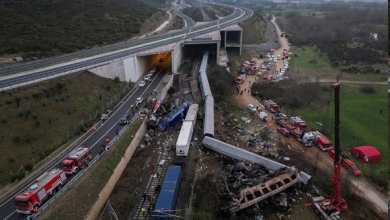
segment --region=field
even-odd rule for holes
[[[291,49],[292,53],[290,62],[291,72],[296,72],[299,70],[300,75],[308,75],[312,77],[319,77],[322,79],[335,79],[338,74],[342,74],[342,79],[345,80],[369,81],[372,82],[385,81],[385,74],[369,73],[363,73],[359,74],[343,72],[337,68],[332,66],[326,54],[320,52],[320,50],[313,46],[311,47],[298,47],[292,46]],[[383,69],[384,65],[382,64],[374,64],[375,68]]]
[[[106,108],[115,104],[114,97],[118,98],[118,94],[127,84],[114,80],[106,79],[87,72],[82,72],[28,87],[22,88],[0,93],[0,115],[1,119],[0,130],[8,132],[0,134],[0,141],[2,144],[2,152],[0,155],[0,173],[1,185],[7,184],[13,174],[14,176],[19,170],[19,176],[13,178],[22,178],[25,171],[29,171],[40,161],[74,137],[76,137],[91,127],[91,120],[99,119],[102,108],[105,112]]]
[[[376,94],[367,94],[359,91],[360,85],[345,84],[341,85],[340,122],[341,126],[340,135],[340,142],[342,150],[345,154],[350,155],[350,149],[355,146],[370,145],[376,147],[382,154],[382,163],[375,165],[369,165],[363,164],[352,158],[356,165],[362,170],[363,174],[369,177],[372,171],[383,179],[387,179],[388,165],[388,126],[387,122],[388,112],[388,100],[386,96],[386,85],[380,85],[372,86],[376,89]],[[332,94],[330,104],[328,108],[316,109],[301,109],[296,114],[300,116],[307,122],[309,128],[317,129],[321,129],[321,125],[315,122],[320,123],[331,131],[330,137],[332,142],[334,139],[334,132],[332,126],[334,123],[334,114],[333,91]],[[325,96],[329,96],[329,92],[326,92]]]
[[[315,14],[316,16],[319,15],[323,15],[327,13],[323,11],[321,11],[310,9],[270,9],[268,10],[264,10],[264,13],[275,15],[285,15],[292,12],[298,13],[304,15],[311,15]]]

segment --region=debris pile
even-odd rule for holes
[[[299,182],[298,172],[295,168],[291,167],[282,168],[275,171],[271,171],[258,164],[246,163],[240,161],[234,164],[229,164],[225,166],[225,170],[222,173],[222,178],[218,185],[218,191],[220,195],[229,195],[230,200],[229,203],[229,207],[223,208],[228,212],[233,213],[251,206],[270,197],[275,197],[274,201],[281,206],[285,207],[289,206],[291,208],[287,200],[287,194],[278,194]]]

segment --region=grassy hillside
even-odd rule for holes
[[[20,54],[26,57],[33,56],[49,56],[57,54],[73,52],[74,51],[99,45],[112,43],[127,39],[140,32],[140,27],[144,21],[157,11],[156,9],[140,1],[136,0],[129,1],[125,0],[110,0],[112,1],[98,0],[68,1],[64,0],[16,1],[6,1],[0,0],[0,30],[3,30],[0,36],[0,54]]]
[[[0,93],[0,131],[7,131],[0,134],[1,151],[0,158],[0,184],[5,184],[11,179],[11,173],[15,174],[23,165],[26,171],[32,168],[31,167],[68,141],[67,134],[73,137],[90,128],[91,125],[90,118],[99,118],[99,115],[102,111],[102,105],[107,110],[107,102],[110,103],[127,84],[112,80],[106,79],[87,72],[79,73],[37,85],[33,86]],[[84,126],[80,125],[83,121]]]
[[[348,155],[352,147],[367,145],[375,146],[382,153],[382,162],[378,165],[374,167],[369,165],[363,164],[352,158],[358,167],[363,171],[364,175],[371,176],[370,169],[374,169],[374,173],[384,179],[387,179],[388,165],[388,104],[388,100],[386,96],[386,85],[381,85],[373,86],[377,92],[374,94],[361,93],[360,89],[361,85],[344,84],[341,85],[340,117],[341,123],[340,138],[340,143],[343,151]],[[321,123],[333,132],[328,136],[334,141],[334,132],[332,127],[334,123],[334,114],[333,91],[332,94],[330,104],[328,108],[320,109],[301,109],[296,114],[301,116],[307,122],[309,127],[315,129],[320,127],[316,122]]]

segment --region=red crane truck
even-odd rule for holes
[[[264,103],[266,109],[273,113],[279,112],[279,107],[276,103],[271,100],[265,100]]]
[[[22,192],[14,199],[16,211],[23,214],[29,214],[36,213],[46,200],[51,196],[57,193],[62,187],[67,179],[65,172],[57,168],[55,168],[44,173],[39,177],[23,192]]]
[[[71,151],[67,158],[63,160],[61,164],[61,168],[67,175],[71,175],[77,172],[85,167],[89,164],[93,157],[92,156],[89,148],[79,147]]]
[[[320,150],[324,151],[328,151],[333,149],[333,145],[332,144],[324,135],[317,131],[315,131],[314,133],[313,131],[314,139],[314,145],[318,146]]]
[[[290,123],[296,127],[303,131],[307,130],[307,127],[305,121],[304,122],[301,118],[297,117],[291,117],[290,119]]]
[[[340,130],[339,117],[339,100],[340,94],[339,90],[340,86],[340,83],[337,83],[332,86],[335,91],[335,146],[334,169],[334,173],[333,177],[331,181],[333,185],[333,195],[330,199],[326,199],[322,196],[314,197],[312,199],[312,203],[305,206],[312,206],[315,208],[315,212],[323,219],[327,220],[340,219],[339,215],[340,211],[346,211],[348,207],[346,202],[341,196],[341,170],[340,151],[339,128]]]

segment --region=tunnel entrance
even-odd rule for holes
[[[209,52],[209,64],[215,64],[218,56],[217,53],[217,44],[191,44],[189,45],[185,45],[183,49],[183,62],[201,62],[202,57],[204,53],[204,51],[208,50]]]

